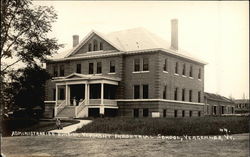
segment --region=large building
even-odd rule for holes
[[[205,102],[204,110],[204,114],[210,116],[217,116],[230,115],[235,114],[235,105],[234,101],[230,99],[223,96],[217,94],[209,93],[205,92],[204,95],[204,104]]]
[[[92,30],[83,40],[79,42],[79,35],[73,35],[73,48],[64,56],[60,54],[47,60],[46,69],[54,77],[46,83],[46,90],[45,113],[45,117],[78,117],[101,116],[99,115],[110,116],[143,117],[192,117],[204,115],[204,67],[205,63],[190,56],[187,52],[183,51],[178,48],[178,21],[174,18],[171,22],[171,43],[169,43],[143,28],[138,28],[114,32],[107,34],[103,34]]]

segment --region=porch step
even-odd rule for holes
[[[74,118],[75,116],[75,106],[66,106],[63,110],[56,115],[57,118]]]

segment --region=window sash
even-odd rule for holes
[[[148,99],[148,85],[143,85],[143,99]]]
[[[110,61],[110,72],[113,73],[115,72],[115,61]]]
[[[134,85],[134,99],[139,99],[140,97],[140,86],[138,85]]]
[[[81,64],[77,64],[76,67],[76,73],[81,73]]]
[[[102,73],[102,62],[97,62],[97,74]]]
[[[140,60],[139,59],[135,59],[134,62],[134,71],[140,71]]]
[[[148,58],[144,58],[143,61],[143,71],[148,71],[149,69],[149,62]]]
[[[60,65],[60,76],[64,76],[64,65]]]
[[[168,59],[165,59],[163,67],[163,71],[168,71]]]
[[[94,67],[93,63],[89,63],[89,74],[93,74],[93,69],[94,71],[93,65]]]
[[[176,62],[175,67],[175,73],[178,74],[178,62]]]

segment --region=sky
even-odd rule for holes
[[[59,52],[72,48],[72,36],[76,34],[80,36],[80,40],[86,36],[92,30],[96,30],[103,33],[107,33],[120,30],[138,27],[143,27],[166,40],[171,41],[170,19],[177,18],[179,23],[179,48],[184,49],[197,58],[209,63],[205,67],[205,80],[204,87],[205,92],[209,92],[219,94],[227,97],[242,98],[245,94],[245,98],[249,98],[249,6],[248,1],[181,1],[117,1],[39,1],[34,1],[33,5],[41,5],[54,6],[58,16],[57,22],[53,24],[53,29],[49,36],[57,38],[59,43],[66,45]]]

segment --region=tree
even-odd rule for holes
[[[11,75],[11,79],[13,80],[10,84],[8,93],[13,97],[12,102],[13,102],[13,106],[16,106],[24,108],[28,111],[30,111],[36,106],[40,106],[43,110],[44,108],[44,99],[45,83],[50,77],[50,76],[46,71],[46,70],[36,65],[32,66],[29,66],[24,69],[20,69],[16,71],[14,75]]]
[[[0,54],[0,94],[1,110],[3,107],[3,93],[4,87],[3,85],[6,80],[6,76],[15,64],[22,62],[28,65],[36,65],[39,61],[43,62],[46,58],[46,56],[49,56],[55,53],[62,45],[57,44],[57,40],[54,38],[49,38],[48,35],[52,28],[52,23],[57,19],[57,15],[53,7],[43,6],[33,6],[30,0],[1,0],[1,31]],[[13,62],[5,62],[6,59],[11,59]]]

